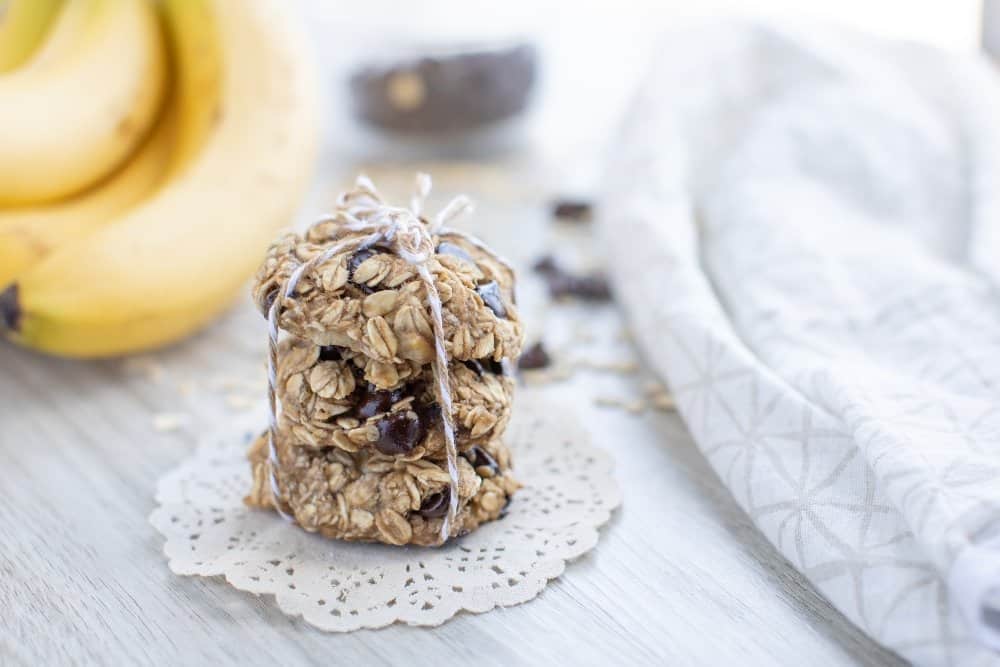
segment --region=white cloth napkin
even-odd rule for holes
[[[921,666],[1000,664],[1000,487],[1000,81],[987,61],[812,27],[779,28],[729,23],[685,31],[668,38],[627,120],[613,157],[601,213],[615,285],[647,358],[669,382],[695,440],[737,500],[781,553],[841,611],[878,641]]]

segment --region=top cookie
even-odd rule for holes
[[[373,247],[336,254],[302,276],[292,297],[285,299],[278,326],[294,335],[322,346],[335,345],[351,349],[384,366],[385,374],[392,375],[391,367],[428,364],[434,359],[434,340],[426,289],[413,265],[378,243]],[[459,237],[446,235],[432,237],[436,253],[426,262],[441,299],[446,353],[458,361],[492,358],[497,361],[518,357],[524,339],[514,300],[514,274],[493,256]],[[273,244],[254,282],[254,300],[265,316],[273,299],[295,269],[335,242],[366,236],[363,232],[345,232],[340,222],[322,222],[308,229],[304,236],[288,233]]]

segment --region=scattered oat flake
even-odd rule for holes
[[[159,432],[169,432],[174,431],[184,426],[189,420],[189,416],[184,413],[160,413],[153,415],[152,422],[153,428]]]
[[[625,410],[632,414],[640,414],[646,409],[646,404],[644,400],[640,399],[628,403],[624,405]]]
[[[605,371],[626,374],[636,373],[639,369],[638,364],[633,361],[612,361],[606,362],[587,360],[578,360],[575,364],[579,367],[597,371]]]
[[[647,395],[654,395],[664,393],[666,392],[664,385],[657,380],[651,380],[644,383],[643,387],[644,391]]]
[[[244,410],[249,408],[254,404],[255,400],[253,397],[237,394],[231,394],[226,396],[226,403],[230,408],[238,410]]]
[[[124,362],[123,366],[127,372],[144,375],[151,382],[158,383],[162,381],[165,373],[163,366],[150,357],[129,357]]]
[[[536,385],[564,381],[572,376],[572,369],[562,365],[561,367],[522,371],[522,377],[527,385]]]
[[[621,408],[625,406],[625,402],[621,399],[612,397],[599,396],[594,398],[594,403],[599,406]]]
[[[183,397],[188,397],[194,394],[197,389],[197,382],[193,380],[184,380],[177,383],[176,388],[179,395]]]
[[[663,411],[676,411],[676,403],[672,395],[665,391],[661,392],[653,395],[650,398],[652,406],[657,409]]]

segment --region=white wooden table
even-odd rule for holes
[[[480,615],[462,615],[436,629],[400,627],[342,635],[326,635],[282,614],[270,600],[237,591],[221,580],[177,577],[167,570],[160,537],[147,522],[157,478],[192,450],[196,432],[222,424],[262,380],[264,331],[260,320],[245,301],[208,331],[179,346],[135,360],[88,363],[56,360],[0,344],[0,610],[0,665],[111,664],[404,664],[436,666],[455,663],[514,664],[893,664],[894,658],[874,645],[810,589],[755,530],[702,459],[677,415],[650,411],[638,415],[594,405],[595,397],[632,398],[650,378],[598,370],[578,370],[569,381],[522,388],[521,401],[537,391],[575,411],[599,444],[614,452],[624,499],[594,551],[574,563],[533,602]],[[543,192],[529,189],[526,199],[514,202],[508,195],[519,182],[498,177],[501,171],[439,169],[438,188],[453,192],[464,182],[481,203],[473,228],[521,264],[555,244],[566,257],[586,246],[587,231],[553,230],[546,222]],[[632,358],[614,307],[544,306],[538,281],[525,272],[521,299],[533,336],[540,335],[568,361],[615,362]],[[170,412],[188,417],[179,431],[159,432],[152,427],[156,415]],[[384,169],[372,173],[391,186],[403,179]]]
[[[147,523],[157,479],[191,451],[198,431],[223,425],[249,396],[259,401],[263,391],[264,328],[246,300],[209,330],[178,346],[139,359],[86,363],[45,358],[0,342],[0,665],[131,664],[350,665],[550,664],[797,665],[897,664],[897,659],[871,642],[818,596],[756,531],[699,454],[677,414],[648,411],[640,415],[594,405],[598,397],[638,397],[648,376],[581,369],[565,382],[522,388],[520,401],[537,391],[575,412],[598,444],[614,452],[624,499],[594,551],[575,562],[536,599],[522,606],[457,617],[437,629],[398,626],[343,635],[325,634],[281,613],[271,600],[237,591],[221,580],[177,577],[167,569],[160,535]],[[468,226],[523,266],[552,246],[566,256],[595,253],[586,230],[563,229],[548,222],[545,206],[554,189],[574,182],[574,172],[538,152],[501,165],[429,165],[441,195],[466,191],[479,199],[479,212]],[[545,306],[538,280],[524,272],[521,295],[531,337],[542,336],[563,360],[620,361],[633,358],[615,307]],[[305,213],[316,212],[354,168],[332,140],[317,191]],[[413,169],[380,166],[371,175],[397,193]],[[177,413],[181,428],[166,433],[152,427],[162,413]]]

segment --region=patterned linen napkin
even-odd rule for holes
[[[920,665],[987,665],[1000,658],[1000,442],[1000,79],[986,60],[812,27],[777,28],[727,23],[683,32],[667,39],[628,118],[613,157],[600,214],[617,291],[647,358],[668,381],[698,446],[763,533],[836,607],[880,643]]]

